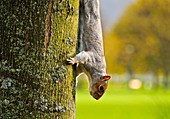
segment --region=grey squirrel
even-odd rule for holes
[[[92,97],[96,99],[97,100],[102,96],[107,88],[108,84],[108,80],[110,79],[110,76],[106,74],[106,64],[103,49],[103,42],[101,24],[99,6],[99,0],[78,0],[80,1],[79,6],[79,22],[78,37],[76,53],[75,57],[67,59],[67,62],[73,65],[73,64],[77,64],[76,70],[76,74],[77,76],[82,73],[84,72],[88,77],[89,83],[89,91]]]

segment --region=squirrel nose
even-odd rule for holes
[[[90,92],[90,95],[95,99],[97,100],[102,96],[96,93]]]

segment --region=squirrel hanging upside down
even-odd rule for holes
[[[106,65],[104,53],[103,48],[103,40],[102,33],[100,16],[99,5],[99,0],[78,0],[80,1],[79,6],[79,21],[78,38],[76,51],[77,51],[75,56],[76,57],[67,59],[68,64],[77,64],[76,70],[76,74],[77,76],[82,73],[84,73],[88,76],[89,84],[89,91],[90,93],[93,97],[94,98],[98,100],[104,93],[107,88],[108,84],[108,80],[110,79],[110,76],[106,74]]]

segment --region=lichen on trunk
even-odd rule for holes
[[[75,78],[74,78],[71,66],[67,66],[65,62],[67,55],[73,54],[75,51],[77,35],[78,17],[78,1],[76,0],[28,0],[7,0],[0,0],[0,27],[1,25],[0,34],[0,82],[0,118],[6,119],[10,118],[17,119],[21,118],[32,119],[32,118],[39,119],[51,119],[55,118],[64,119],[73,119],[75,111]]]

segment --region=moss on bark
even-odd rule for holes
[[[66,65],[65,61],[68,55],[71,55],[75,52],[77,35],[78,17],[78,0],[7,0],[0,0],[0,27],[1,25],[0,34],[0,94],[1,92],[0,101],[0,118],[6,119],[10,118],[17,119],[21,118],[32,119],[32,118],[39,119],[51,119],[55,118],[64,119],[73,119],[75,111],[75,81],[72,70],[72,67]]]

